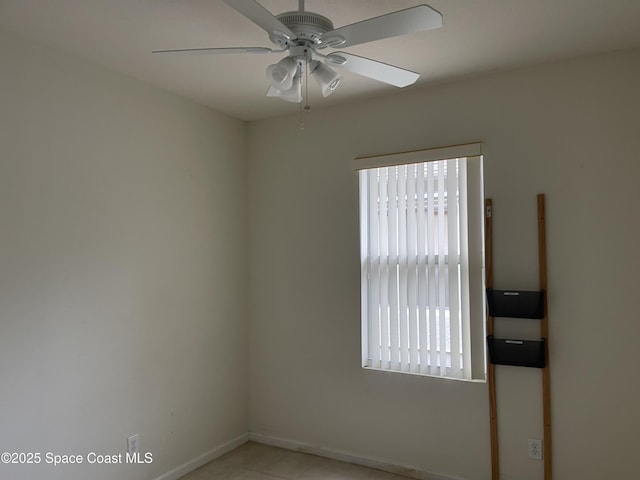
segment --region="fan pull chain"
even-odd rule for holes
[[[305,90],[304,101],[305,105],[303,109],[303,102],[300,102],[299,113],[299,120],[300,130],[304,130],[304,125],[303,112],[310,112],[311,108],[308,102],[309,97],[308,86],[308,61],[304,63],[305,73],[305,81],[304,79],[305,85]],[[302,75],[301,80],[302,82]]]
[[[304,110],[308,112],[311,108],[309,105],[309,92],[308,88],[309,80],[309,63],[307,60],[305,67],[305,105]]]
[[[299,107],[299,126],[301,131],[304,130],[303,110],[302,103],[303,102],[300,102]]]
[[[299,104],[299,126],[301,131],[304,130],[303,108],[303,103],[302,100]],[[302,76],[300,76],[300,81],[302,81]]]

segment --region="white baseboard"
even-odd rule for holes
[[[314,446],[297,441],[275,437],[258,433],[250,432],[249,437],[250,441],[301,452],[341,461],[373,468],[391,473],[403,475],[412,478],[420,480],[466,480],[460,477],[455,477],[438,474],[421,470],[411,467],[399,466],[387,461],[366,457],[359,455],[327,448]]]
[[[176,480],[194,470],[247,442],[249,439],[249,433],[245,433],[237,437],[204,453],[197,457],[162,475],[153,480]]]

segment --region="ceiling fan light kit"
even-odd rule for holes
[[[158,54],[214,54],[247,53],[258,54],[286,52],[287,56],[266,68],[266,76],[270,86],[266,96],[274,96],[293,103],[302,103],[302,73],[304,69],[317,81],[324,97],[334,92],[344,78],[326,64],[391,85],[402,88],[416,82],[421,74],[412,71],[367,58],[343,52],[334,52],[324,55],[318,51],[327,48],[347,47],[378,40],[440,28],[442,24],[442,15],[431,7],[424,4],[358,22],[335,29],[332,21],[325,16],[304,10],[304,0],[298,0],[298,10],[285,12],[275,16],[255,0],[223,0],[228,5],[267,32],[270,40],[279,49],[275,50],[264,47],[245,47],[205,48],[153,51]]]

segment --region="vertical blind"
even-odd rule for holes
[[[360,170],[363,365],[372,368],[459,378],[471,378],[469,310],[469,274],[466,189],[466,158],[449,159]]]

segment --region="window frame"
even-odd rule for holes
[[[461,378],[447,369],[440,370],[436,376],[445,378],[478,381],[485,381],[486,375],[485,318],[486,314],[484,287],[484,219],[483,159],[481,143],[467,144],[355,158],[353,164],[355,171],[460,158],[465,158],[468,172],[466,181],[466,207],[468,211],[467,225],[469,250],[467,261],[469,272],[469,307],[466,320],[469,330],[468,355],[470,366]],[[365,290],[369,285],[366,270],[362,266],[362,291],[361,295],[362,305],[361,318],[362,332],[362,368],[392,372],[433,376],[433,373],[418,372],[395,369],[390,365],[386,368],[370,366],[368,360],[368,320],[365,316],[367,308]],[[363,231],[368,229],[367,220],[364,215],[369,201],[362,198],[362,184],[359,188],[360,206],[360,235],[363,242]],[[361,263],[363,257],[361,244]]]

